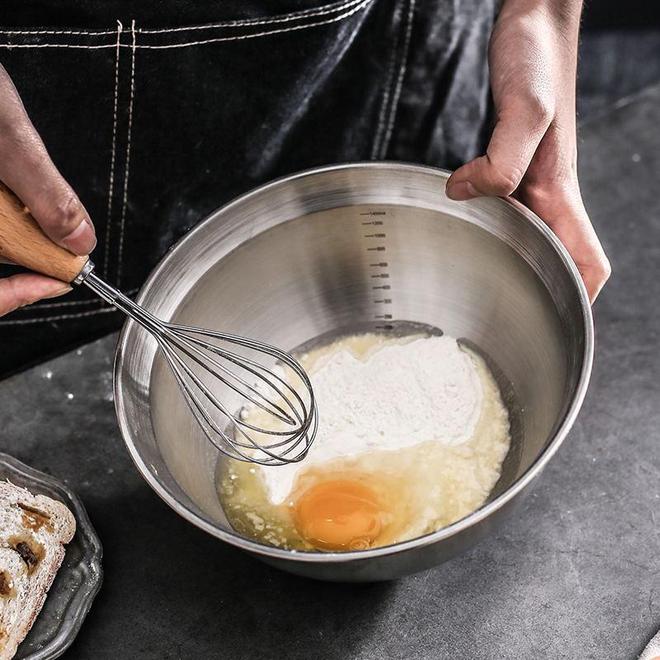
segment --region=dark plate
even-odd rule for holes
[[[29,634],[19,647],[15,659],[20,660],[47,660],[60,657],[74,640],[102,583],[102,547],[98,537],[79,498],[65,485],[52,477],[36,470],[5,454],[0,453],[0,480],[7,479],[35,494],[43,494],[64,503],[74,514],[77,527],[75,536],[67,546],[64,560],[50,589],[44,605]]]

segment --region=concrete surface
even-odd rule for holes
[[[592,385],[575,430],[533,489],[521,512],[487,541],[461,557],[435,569],[393,583],[359,586],[317,583],[283,574],[219,542],[183,521],[153,494],[133,467],[118,435],[111,398],[111,363],[114,339],[108,338],[0,383],[0,447],[26,462],[66,480],[82,497],[105,546],[105,585],[67,658],[323,658],[610,659],[634,659],[660,626],[660,350],[658,339],[660,316],[660,88],[655,87],[586,125],[582,130],[581,165],[584,192],[597,227],[613,260],[614,277],[596,305],[597,353]]]
[[[637,93],[648,86],[660,82],[660,25],[649,22],[644,29],[621,29],[620,20],[618,29],[592,30],[583,30],[580,41],[577,84],[577,101],[578,117],[585,119],[607,110],[616,101],[628,95]],[[588,8],[593,10],[603,3],[588,3]],[[630,14],[630,7],[622,10]]]

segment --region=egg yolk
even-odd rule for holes
[[[294,504],[294,522],[299,535],[316,548],[328,550],[352,550],[365,549],[371,546],[381,533],[383,526],[383,516],[385,512],[377,493],[370,487],[357,481],[337,479],[315,484],[303,492]]]

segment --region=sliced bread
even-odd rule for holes
[[[75,532],[76,525],[74,516],[65,505],[44,495],[36,495],[7,481],[0,481],[0,660],[7,660],[13,657],[19,644],[26,636],[43,605],[45,598],[64,557],[64,545],[71,540]]]

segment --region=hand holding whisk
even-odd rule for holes
[[[290,354],[266,343],[230,334],[160,320],[97,276],[90,258],[76,256],[51,241],[44,233],[18,198],[0,183],[0,256],[14,263],[65,282],[86,285],[99,296],[131,318],[155,339],[175,378],[192,414],[207,437],[219,451],[235,459],[267,465],[280,465],[303,460],[316,434],[318,418],[312,386],[303,368]],[[241,413],[246,406],[260,409],[259,426],[246,422]],[[229,407],[228,401],[236,400],[236,394],[241,404]],[[273,368],[263,365],[262,360],[271,362],[276,361]]]

